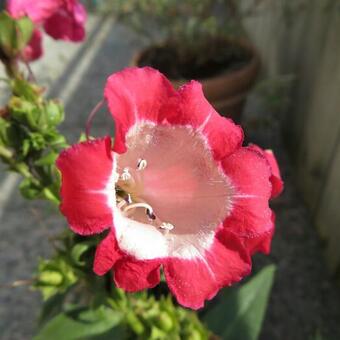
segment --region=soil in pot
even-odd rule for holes
[[[159,70],[169,78],[173,80],[192,79],[201,79],[210,78],[220,74],[234,71],[240,69],[249,63],[252,57],[250,51],[243,48],[237,44],[228,43],[220,41],[214,44],[212,51],[202,51],[204,56],[195,55],[187,50],[180,54],[174,45],[155,46],[147,49],[140,55],[138,62],[139,66],[151,66]]]

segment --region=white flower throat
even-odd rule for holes
[[[147,219],[148,224],[150,224],[162,230],[166,233],[174,229],[174,225],[168,222],[164,222],[159,219],[155,214],[153,208],[148,203],[144,202],[141,198],[137,196],[138,190],[136,190],[138,186],[135,180],[130,171],[129,167],[125,167],[120,175],[117,184],[118,189],[116,197],[117,197],[117,208],[121,210],[125,217],[129,217],[136,212],[136,209],[140,209],[144,210],[145,216]],[[138,172],[143,171],[147,166],[147,160],[145,159],[139,158],[137,162],[136,169],[135,171]]]
[[[138,259],[152,259],[158,257],[176,256],[183,258],[192,258],[211,245],[213,241],[215,232],[230,211],[233,189],[228,179],[223,173],[213,157],[211,151],[200,134],[189,127],[183,126],[156,125],[148,122],[134,125],[126,135],[126,152],[119,154],[115,154],[115,172],[114,176],[116,192],[114,219],[115,231],[120,248]]]

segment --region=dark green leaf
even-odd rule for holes
[[[119,325],[122,320],[122,314],[118,312],[114,311],[110,308],[105,306],[101,306],[94,310],[79,307],[67,312],[61,313],[55,317],[45,325],[34,339],[37,340],[58,340],[63,339],[63,340],[86,339],[104,334],[111,330],[112,332],[112,338],[115,338],[113,334],[116,327],[117,327],[117,332],[121,332]]]
[[[69,289],[64,292],[55,294],[45,301],[43,304],[40,316],[39,322],[41,325],[45,323],[48,319],[50,319],[58,314],[63,311],[62,310],[63,304],[66,296],[69,291]]]
[[[265,313],[274,277],[275,269],[275,265],[269,265],[262,270],[245,284],[237,288],[228,289],[224,296],[221,296],[221,300],[204,316],[204,320],[211,331],[225,339],[231,340],[235,339],[250,340],[255,340],[258,338]]]

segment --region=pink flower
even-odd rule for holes
[[[44,26],[45,32],[52,37],[57,40],[59,39],[77,42],[84,40],[85,36],[85,30],[84,26],[87,18],[87,15],[85,9],[81,4],[74,0],[66,0],[63,7],[62,7],[46,20]]]
[[[40,58],[43,54],[42,41],[42,35],[40,30],[36,29],[33,32],[32,36],[28,44],[24,49],[22,53],[22,58],[26,61],[28,62],[33,61]]]
[[[59,39],[76,42],[84,40],[85,36],[85,24],[87,17],[84,6],[76,0],[8,0],[7,5],[7,10],[12,17],[17,18],[27,15],[38,27],[43,26],[47,34],[48,34],[55,39]],[[31,41],[23,52],[23,57],[28,61],[32,61],[39,58],[42,53],[42,47],[41,34],[38,41],[38,29],[37,27]]]
[[[213,298],[221,288],[236,283],[251,271],[250,254],[264,248],[271,241],[274,225],[272,212],[268,205],[272,190],[270,178],[272,174],[268,161],[262,154],[248,147],[242,147],[243,135],[242,129],[230,120],[220,116],[207,101],[198,82],[192,81],[175,91],[170,82],[156,70],[149,68],[129,68],[109,76],[105,89],[105,97],[115,122],[115,141],[112,147],[110,137],[92,140],[74,145],[62,152],[57,161],[57,166],[62,173],[61,211],[65,215],[72,230],[82,235],[91,235],[109,229],[108,233],[97,249],[94,262],[94,271],[100,276],[113,269],[115,283],[119,287],[132,292],[156,286],[160,280],[160,268],[162,268],[168,285],[180,304],[195,309],[202,307],[205,300]]]

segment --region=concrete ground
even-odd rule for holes
[[[279,121],[261,109],[256,97],[252,97],[248,102],[243,122],[248,139],[265,147],[271,147],[276,152],[283,170],[286,186],[284,195],[272,204],[277,216],[277,230],[274,240],[271,256],[255,256],[255,269],[259,268],[268,263],[276,263],[278,270],[260,340],[313,339],[316,332],[321,332],[325,339],[340,339],[340,329],[336,323],[340,319],[338,290],[328,275],[322,255],[322,250],[320,242],[295,187],[293,171],[283,147],[279,132]],[[17,191],[18,182],[15,176],[7,177],[1,166],[0,168],[0,276],[0,340],[30,339],[34,333],[39,308],[41,301],[39,296],[25,288],[7,288],[6,285],[14,280],[30,278],[37,262],[38,256],[47,256],[51,250],[46,238],[64,228],[65,221],[45,202],[26,202]],[[76,141],[80,133],[84,128],[87,116],[91,110],[102,97],[104,83],[108,75],[126,66],[134,52],[140,45],[137,39],[125,29],[111,21],[93,20],[90,26],[89,41],[82,46],[49,42],[47,52],[53,60],[46,58],[39,64],[33,66],[38,78],[51,86],[50,95],[61,97],[66,103],[66,120],[61,129],[72,142]],[[93,135],[102,135],[112,131],[112,124],[103,111],[95,118],[92,131]]]

